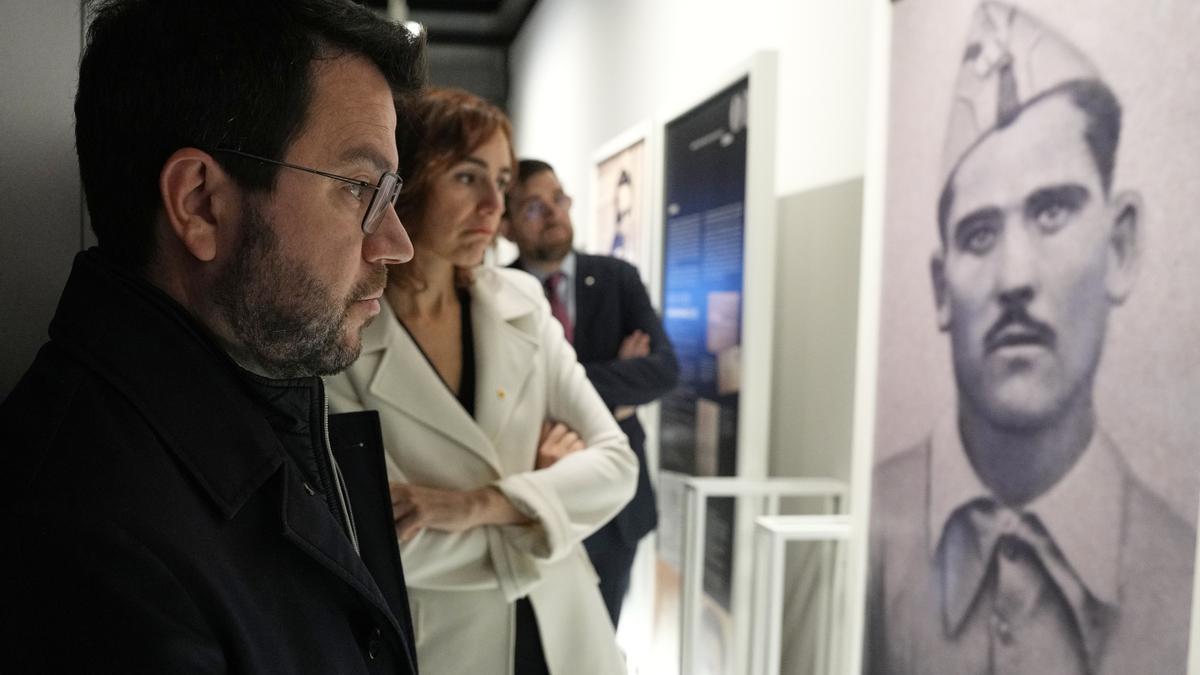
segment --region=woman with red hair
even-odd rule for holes
[[[427,675],[474,673],[624,674],[625,667],[582,540],[614,516],[633,494],[638,467],[627,441],[580,366],[536,279],[521,271],[480,265],[504,214],[504,199],[514,168],[511,125],[498,108],[464,91],[441,89],[427,92],[397,129],[400,171],[406,182],[395,207],[415,246],[413,262],[392,267],[380,315],[363,333],[362,355],[350,369],[327,382],[331,405],[339,412],[374,408],[380,412],[396,526],[412,612],[420,670]]]

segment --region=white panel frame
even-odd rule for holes
[[[892,10],[890,3],[875,2],[871,11],[871,47],[868,101],[867,155],[864,174],[863,216],[859,289],[860,293],[856,354],[855,399],[850,498],[851,536],[848,545],[847,594],[842,663],[846,665],[845,673],[860,673],[862,669],[871,480],[872,476],[882,278],[882,254],[885,196],[887,180],[887,157]]]

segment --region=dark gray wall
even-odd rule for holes
[[[430,44],[427,52],[431,81],[436,85],[462,88],[486,99],[507,110],[508,86],[507,63],[507,49],[500,46],[449,44]]]
[[[45,339],[46,329],[74,256],[82,244],[81,190],[73,137],[73,102],[81,44],[80,1],[67,0],[0,0],[0,398],[6,397]]]

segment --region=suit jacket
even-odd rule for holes
[[[426,529],[401,547],[409,588],[419,656],[424,673],[502,673],[512,666],[513,601],[528,595],[538,620],[550,673],[618,673],[624,668],[592,568],[579,542],[619,511],[634,493],[637,465],[626,438],[585,376],[535,280],[519,271],[477,268],[470,290],[476,367],[475,418],[470,417],[387,306],[363,334],[362,356],[346,372],[327,381],[334,410],[379,409],[391,479],[422,486],[464,490],[494,485],[535,522],[526,526],[486,526],[455,534]],[[563,421],[578,432],[589,446],[542,470],[533,470],[541,424],[547,417]]]
[[[377,426],[365,417],[330,430],[331,444],[342,449],[346,476],[355,476],[353,506],[362,558],[358,555],[326,496],[333,487],[283,447],[281,432],[312,440],[325,422],[319,378],[253,383],[184,311],[158,290],[118,269],[95,251],[79,254],[50,328],[51,340],[0,409],[0,469],[9,482],[0,496],[0,521],[7,540],[0,550],[1,645],[7,672],[416,673],[406,599],[390,526],[390,510],[383,478]],[[268,387],[276,405],[265,405],[254,389]],[[342,441],[342,429],[355,431],[353,440]]]
[[[610,410],[626,405],[636,406],[652,402],[670,391],[678,381],[678,365],[673,348],[651,303],[635,266],[617,258],[576,252],[575,292],[576,296],[575,350],[591,382]],[[639,460],[638,486],[634,498],[598,536],[612,530],[631,547],[657,526],[657,511],[645,454],[645,433],[636,414],[619,422]],[[616,358],[622,340],[636,330],[641,330],[651,337],[651,353],[645,357],[623,360]],[[511,266],[524,270],[519,259]]]

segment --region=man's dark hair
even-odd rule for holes
[[[526,158],[518,160],[514,186],[519,187],[534,175],[547,171],[554,172],[553,168],[549,163],[537,159]],[[510,191],[505,198],[506,216],[511,206]]]
[[[554,171],[553,167],[548,163],[537,159],[525,158],[518,161],[517,168],[516,182],[518,185],[523,183],[536,174],[546,171]]]
[[[352,53],[365,57],[380,69],[401,102],[424,83],[423,37],[367,8],[345,0],[210,0],[204,1],[110,0],[98,4],[88,31],[75,103],[77,152],[92,225],[102,249],[130,268],[145,269],[155,250],[153,222],[161,204],[157,181],[166,158],[182,147],[195,147],[209,152],[224,147],[280,160],[306,119],[312,92],[312,62]],[[220,154],[214,156],[241,186],[252,191],[269,191],[279,167]]]
[[[959,164],[988,136],[1009,126],[1026,111],[1043,100],[1056,95],[1066,95],[1073,104],[1085,114],[1087,121],[1084,133],[1084,138],[1097,168],[1103,189],[1106,195],[1110,192],[1121,128],[1122,112],[1119,101],[1108,87],[1100,80],[1089,79],[1070,81],[1045,91],[1024,103],[1016,114],[1004,119],[1000,125],[980,138],[962,156],[947,179],[939,199],[937,216],[940,236],[945,244],[949,226],[948,219],[954,199],[954,180]]]

